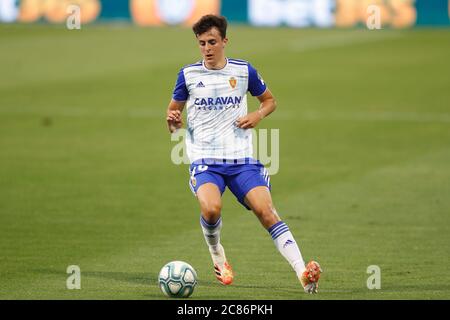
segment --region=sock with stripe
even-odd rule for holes
[[[209,248],[210,253],[214,264],[218,264],[220,268],[223,268],[224,264],[226,260],[225,253],[223,247],[220,243],[220,233],[222,226],[222,221],[221,217],[214,223],[208,223],[201,215],[200,222],[205,240]]]
[[[268,229],[268,231],[272,238],[276,247],[282,255],[289,263],[296,273],[299,279],[306,268],[300,251],[294,238],[287,225],[283,222],[279,221]]]

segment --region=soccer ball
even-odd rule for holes
[[[173,261],[166,264],[161,270],[159,274],[159,286],[161,290],[165,295],[169,297],[186,298],[192,294],[197,283],[197,276],[196,272],[192,266],[185,262],[181,261]]]

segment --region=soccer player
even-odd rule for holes
[[[269,233],[282,256],[290,263],[305,291],[309,293],[317,293],[319,277],[322,271],[319,264],[314,261],[309,262],[306,266],[296,242],[287,225],[281,220],[273,205],[270,191],[271,187],[268,172],[258,160],[252,158],[252,140],[251,129],[276,109],[275,98],[253,66],[246,61],[225,57],[227,21],[223,16],[205,15],[193,27],[203,60],[184,67],[180,70],[172,98],[167,109],[167,124],[171,134],[183,126],[181,113],[187,104],[187,125],[186,142],[187,154],[191,163],[190,168],[190,187],[197,198],[201,209],[200,224],[213,261],[216,278],[225,286],[233,282],[233,271],[227,260],[224,249],[220,242],[220,233],[222,225],[221,211],[222,207],[221,197],[227,186],[243,206],[253,211],[262,225]],[[247,113],[247,91],[259,100],[260,106],[257,111]]]

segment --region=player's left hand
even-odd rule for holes
[[[260,121],[262,120],[261,117],[260,113],[257,111],[250,113],[243,117],[237,119],[236,124],[236,126],[240,128],[245,129],[255,128]]]

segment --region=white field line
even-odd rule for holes
[[[450,123],[450,113],[414,112],[396,112],[392,111],[372,112],[366,111],[346,112],[310,111],[306,110],[297,112],[285,111],[279,111],[274,113],[270,117],[277,120],[326,121],[342,121],[371,122],[375,121],[386,122],[436,123]],[[61,117],[91,117],[95,118],[100,117],[147,118],[162,119],[164,122],[166,106],[145,108],[143,107],[124,107],[113,109],[95,109],[95,107],[75,107],[61,106],[59,107],[36,108],[36,111],[29,107],[24,108],[18,107],[0,107],[0,115],[27,116],[35,116],[50,117],[54,116]]]
[[[86,118],[84,117],[103,118],[114,117],[127,118],[160,118],[165,119],[166,115],[166,105],[159,108],[143,108],[141,107],[137,108],[127,107],[111,109],[97,109],[94,107],[58,106],[60,107],[46,107],[42,108],[38,107],[34,108],[35,107],[0,107],[0,115],[30,116],[53,117],[51,116],[63,117]]]
[[[370,122],[374,121],[387,122],[405,122],[428,123],[450,123],[450,113],[417,112],[407,111],[403,112],[399,111],[392,111],[372,112],[366,111],[344,112],[332,112],[324,111],[320,112],[310,111],[304,111],[293,114],[295,113],[290,112],[274,114],[274,118],[285,120],[293,120],[297,119],[300,120],[319,121],[323,120],[342,121],[351,121]]]

